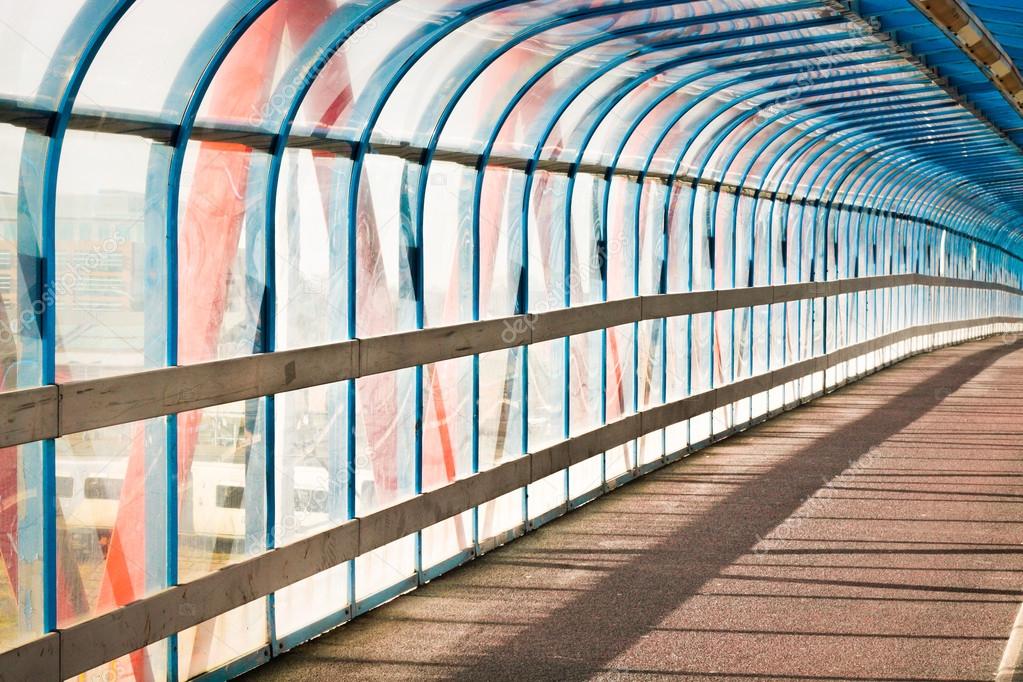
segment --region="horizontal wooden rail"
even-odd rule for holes
[[[993,325],[1014,324],[1023,330],[1023,317],[992,317],[911,327],[723,386],[624,416],[602,426],[367,515],[353,519],[303,539],[222,568],[200,578],[158,592],[121,607],[54,632],[0,654],[0,679],[62,680],[77,675],[278,590],[510,492],[646,434],[764,392],[894,344],[927,335],[973,329],[982,334]]]
[[[642,296],[537,313],[531,313],[208,362],[163,368],[0,393],[0,448],[116,425],[316,386],[461,357],[531,344],[641,321],[811,299],[904,286],[956,287],[1023,294],[1021,290],[1004,284],[912,274],[852,278],[829,281]]]

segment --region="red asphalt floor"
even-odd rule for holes
[[[917,356],[735,436],[632,483],[266,664],[245,677],[250,680],[425,679],[486,680],[992,680],[1023,593],[1023,344],[996,337]]]

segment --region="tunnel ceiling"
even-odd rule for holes
[[[1006,3],[993,0],[971,0],[968,5],[975,15],[979,18],[1012,60],[1018,68],[1023,62],[1023,5]],[[1017,119],[1013,124],[1010,134],[1017,143],[1023,142],[1023,121]]]
[[[946,80],[953,93],[963,102],[973,107],[1019,146],[1023,141],[1023,95],[1018,94],[1023,87],[1019,80],[1019,67],[1023,53],[1023,8],[984,0],[858,0],[852,7],[930,67],[938,78]],[[996,87],[1001,78],[1011,82],[1008,89]],[[1015,100],[1005,90],[1017,93]],[[1003,64],[992,65],[999,58]]]
[[[1018,112],[943,31],[903,0],[862,0],[851,9],[833,0],[560,1],[380,0],[244,0],[167,3],[163,0],[95,0],[40,6],[20,2],[8,9],[0,51],[7,66],[0,77],[0,121],[47,136],[43,148],[24,145],[16,183],[24,218],[37,221],[45,243],[66,130],[85,130],[155,139],[152,155],[183,149],[190,140],[223,141],[269,152],[278,161],[288,147],[310,146],[359,158],[371,151],[429,163],[444,159],[474,165],[499,163],[574,172],[581,168],[727,183],[746,190],[916,213],[925,205],[940,215],[963,217],[961,229],[1017,253],[1023,203],[1023,132]],[[979,1],[970,4],[1010,53],[1020,51],[1017,12]],[[149,202],[171,204],[166,220],[172,225],[182,162],[174,153],[167,183],[146,183]]]
[[[1023,84],[1019,80],[1019,67],[1023,53],[1023,9],[983,0],[915,0],[909,3],[898,0],[858,0],[851,6],[880,30],[887,32],[896,43],[907,50],[930,70],[955,98],[988,122],[1015,145],[1018,156],[1023,140]],[[1011,179],[995,180],[996,172],[981,181],[988,186],[1000,183],[1006,187],[1003,197],[1018,211],[1021,199],[1020,187],[1014,173]],[[1001,78],[1008,82],[1010,87],[999,87]]]
[[[1023,330],[1023,170],[1017,109],[971,53],[973,35],[934,23],[934,5],[964,0],[863,0],[852,6],[824,0],[0,0],[0,678],[63,680],[80,675],[145,680],[228,677],[323,632],[643,473],[916,353],[961,340]],[[1010,21],[985,29],[1004,51],[1015,49]]]

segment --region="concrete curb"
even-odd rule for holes
[[[1021,605],[1014,622],[995,678],[995,682],[1023,682],[1023,605]]]

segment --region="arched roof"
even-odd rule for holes
[[[697,176],[717,182],[741,182],[762,191],[821,197],[840,193],[847,201],[907,210],[914,181],[926,176],[960,199],[958,210],[980,203],[985,213],[977,234],[1014,249],[1023,163],[1017,146],[947,93],[917,61],[857,16],[820,0],[708,0],[669,2],[390,0],[349,2],[280,0],[163,3],[158,0],[96,0],[67,4],[21,21],[35,33],[8,46],[11,82],[0,87],[13,96],[5,105],[7,119],[36,114],[51,134],[45,149],[24,149],[20,191],[44,227],[52,211],[64,129],[100,120],[100,128],[162,137],[174,151],[150,166],[150,176],[165,175],[148,193],[167,192],[165,220],[173,225],[184,152],[190,140],[205,135],[244,140],[270,153],[271,161],[254,181],[275,187],[283,149],[311,138],[348,142],[356,167],[370,148],[397,144],[414,148],[425,164],[417,192],[421,203],[431,160],[444,153],[519,158],[528,170],[546,163],[597,164],[618,172]],[[259,91],[245,110],[215,102],[237,88]],[[56,45],[45,66],[33,51],[37,33]],[[903,168],[878,188],[860,180],[895,166]],[[831,166],[835,172],[806,172],[803,165]],[[356,197],[361,174],[351,173],[352,197]],[[19,3],[14,14],[39,13]],[[250,62],[245,74],[232,60]]]

